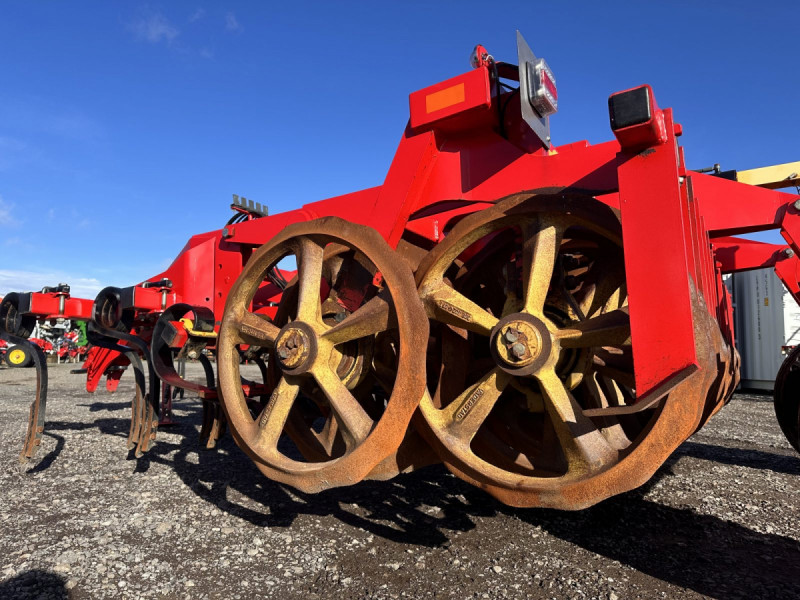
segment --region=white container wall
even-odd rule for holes
[[[742,388],[773,390],[774,381],[784,357],[782,351],[787,333],[784,326],[784,288],[772,269],[760,269],[732,275],[732,284],[735,330],[737,345],[742,358]]]
[[[800,345],[800,307],[790,294],[784,289],[783,303],[784,323],[785,330],[784,343],[785,346],[793,346]]]

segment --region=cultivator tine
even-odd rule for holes
[[[39,346],[21,338],[0,332],[0,338],[18,345],[23,346],[33,359],[36,371],[36,391],[35,398],[31,404],[27,430],[22,451],[20,455],[20,462],[24,463],[33,458],[41,442],[44,430],[48,382],[48,370],[44,353]]]
[[[32,357],[36,371],[36,393],[30,408],[28,425],[22,451],[20,455],[20,462],[24,463],[32,459],[41,442],[44,429],[48,382],[48,370],[45,356],[40,347],[27,339],[33,331],[36,321],[32,316],[24,314],[20,311],[21,294],[13,292],[6,295],[0,305],[0,339],[21,347]]]
[[[121,307],[121,289],[112,287],[107,287],[99,293],[93,307],[93,318],[86,330],[92,332],[92,343],[124,353],[134,367],[136,374],[136,394],[132,403],[132,423],[128,444],[134,443],[136,447],[135,456],[139,457],[148,450],[157,433],[160,402],[159,394],[160,384],[153,367],[152,361],[148,361],[147,378],[139,355],[149,356],[149,346],[145,341],[135,335],[130,334],[130,325],[125,319],[132,320],[132,315],[125,315]]]
[[[213,333],[214,316],[208,309],[184,304],[176,304],[163,311],[155,325],[149,353],[155,374],[172,388],[192,391],[205,398],[216,393],[215,379],[213,369],[202,352],[209,338],[203,337],[201,343],[196,340],[197,336],[186,334],[188,338],[180,342],[180,333],[177,324],[190,312],[193,316],[192,333]],[[174,363],[176,349],[181,359],[185,354],[194,353],[203,366],[206,374],[206,385],[188,381],[179,374]]]
[[[181,378],[185,378],[186,370],[186,359],[179,359],[178,362],[178,366],[177,370],[178,374]],[[173,394],[172,398],[173,400],[178,396],[181,400],[184,399],[185,392],[185,388],[180,388],[176,390],[173,390]]]
[[[87,340],[94,345],[122,353],[130,362],[133,369],[135,386],[135,392],[131,404],[131,423],[127,443],[128,450],[138,447],[145,428],[147,412],[145,406],[146,392],[147,388],[143,364],[137,352],[129,347],[116,343],[114,339],[105,336],[99,329],[95,322],[89,322],[87,329]],[[137,456],[145,450],[137,449]]]
[[[216,402],[209,401],[205,401],[203,405],[203,424],[200,434],[200,440],[206,449],[213,449],[216,445],[217,441],[224,435],[226,428],[226,420],[220,404]]]
[[[138,441],[141,435],[143,424],[144,411],[143,410],[145,385],[144,384],[144,375],[142,365],[138,356],[131,356],[134,352],[130,352],[129,356],[134,370],[135,386],[135,391],[131,406],[131,425],[128,437],[127,444],[128,450],[135,449]]]
[[[161,394],[159,414],[159,426],[170,426],[176,424],[172,419],[172,400],[177,391],[165,382],[161,381]]]
[[[210,449],[224,432],[225,418],[217,399],[216,380],[213,368],[209,360],[202,351],[207,344],[216,340],[214,332],[214,316],[209,309],[185,304],[175,304],[164,311],[156,322],[151,343],[151,362],[156,373],[162,380],[174,389],[194,391],[202,400],[203,410],[203,421],[200,434],[201,443]],[[196,357],[203,367],[206,379],[205,385],[186,380],[176,368],[174,361],[176,349],[179,357],[188,356]],[[185,318],[186,314],[191,314],[191,319],[187,322]],[[179,370],[183,365],[185,375],[185,366],[179,362]]]
[[[224,435],[226,427],[226,419],[221,405],[216,397],[213,399],[203,400],[203,426],[200,433],[200,441],[204,444],[207,449],[213,449],[220,438]],[[207,356],[200,354],[198,359],[204,369],[207,386],[210,388],[215,385],[215,378],[213,368]]]

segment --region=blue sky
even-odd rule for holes
[[[498,60],[515,61],[515,30],[520,28],[537,55],[545,57],[558,79],[560,112],[550,122],[556,145],[584,139],[598,143],[610,138],[606,100],[611,92],[650,82],[662,107],[672,106],[683,129],[689,167],[749,168],[800,159],[796,130],[798,42],[794,33],[800,12],[797,2],[742,2],[502,2],[400,2],[229,2],[225,4],[196,2],[5,2],[0,5],[0,294],[67,281],[75,294],[92,297],[102,285],[131,285],[164,269],[192,234],[221,227],[228,218],[232,192],[266,203],[274,213],[308,202],[382,183],[408,116],[407,93],[467,70],[470,50],[482,42]]]

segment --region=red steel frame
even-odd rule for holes
[[[621,212],[638,399],[656,399],[697,368],[691,300],[692,293],[701,295],[710,313],[718,320],[725,339],[733,346],[731,303],[720,277],[724,273],[772,266],[794,297],[800,300],[797,254],[800,250],[800,212],[793,206],[798,196],[689,171],[677,139],[682,132],[670,109],[659,110],[654,100],[652,120],[616,132],[617,139],[593,146],[584,141],[546,149],[526,136],[519,114],[519,102],[501,91],[489,66],[481,63],[476,69],[410,95],[411,115],[383,185],[313,203],[273,216],[256,218],[192,237],[169,268],[150,279],[148,285],[168,279],[172,286],[133,287],[124,307],[137,310],[137,323],[152,323],[165,307],[180,302],[211,309],[219,325],[228,292],[255,248],[263,244],[289,224],[333,215],[375,228],[394,248],[405,238],[426,249],[435,246],[461,216],[479,210],[508,195],[524,191],[551,191],[564,188],[586,191]],[[764,245],[733,236],[770,229],[780,229],[789,246]],[[258,296],[265,314],[274,311],[266,301],[279,299],[280,290],[270,284]],[[499,102],[507,107],[501,124]]]
[[[38,320],[48,320],[60,318],[87,321],[91,318],[93,300],[72,297],[68,292],[57,291],[59,292],[33,292],[25,294],[21,294],[19,310],[25,315],[33,316]]]
[[[79,321],[91,321],[94,300],[74,297],[65,291],[44,291],[20,294],[19,311],[25,316],[33,317],[37,320],[44,321],[61,318]],[[93,347],[82,365],[87,375],[86,390],[91,393],[96,390],[103,376],[106,375],[106,387],[108,391],[113,392],[117,389],[120,379],[125,368],[129,363],[128,359],[118,352],[104,348]],[[117,369],[109,369],[109,367],[120,367]],[[141,288],[146,292],[151,290]]]

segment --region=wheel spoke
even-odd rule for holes
[[[608,348],[601,348],[593,350],[592,365],[593,370],[604,377],[609,378],[621,385],[630,388],[635,388],[635,381],[633,370],[631,347],[629,346],[623,348],[621,353],[611,353]]]
[[[554,270],[557,257],[564,231],[561,224],[547,220],[538,220],[522,225],[523,245],[523,291],[524,305],[523,312],[542,318],[544,305]]]
[[[630,442],[618,420],[613,417],[605,417],[599,421],[601,432],[605,437],[610,445],[617,450],[621,450],[629,446]],[[610,397],[601,387],[596,379],[596,374],[587,374],[584,380],[587,389],[595,404],[595,408],[606,408],[610,406],[619,406],[621,398],[617,397]]]
[[[429,316],[437,321],[466,329],[475,333],[488,337],[499,319],[494,316],[474,302],[441,281],[438,286],[429,291],[423,292],[422,298]]]
[[[346,387],[335,372],[325,366],[312,371],[313,375],[323,392],[330,402],[334,416],[337,420],[348,447],[352,448],[364,441],[372,429],[373,422],[358,401]]]
[[[290,411],[299,392],[299,386],[282,376],[270,397],[269,400],[257,419],[258,432],[255,444],[269,451],[276,449],[278,441],[283,430]]]
[[[605,261],[601,263],[595,262],[585,278],[581,292],[581,298],[578,303],[583,314],[590,318],[604,308],[618,308],[624,295],[624,286],[625,276],[624,271],[619,267],[620,259],[612,261],[610,265]]]
[[[240,343],[259,346],[273,347],[276,339],[280,331],[280,329],[269,321],[266,316],[253,313],[245,310],[235,321],[235,325]]]
[[[535,375],[545,397],[545,407],[561,444],[571,469],[584,470],[596,470],[616,460],[617,454],[589,418],[583,415],[582,409],[552,369],[544,369]]]
[[[560,340],[561,346],[570,348],[587,347],[596,347],[609,346],[614,347],[630,345],[630,321],[627,307],[611,311],[581,322],[572,324],[567,328],[560,330],[557,335]]]
[[[336,287],[345,260],[343,254],[350,249],[345,246],[340,244],[332,243],[326,246],[325,251],[325,257],[323,267],[323,276],[330,283],[332,287]]]
[[[326,422],[320,434],[312,430],[313,435],[319,440],[328,456],[332,457],[339,432],[339,428],[338,421],[334,418],[329,418]],[[339,436],[340,442],[341,444],[341,439]]]
[[[477,382],[468,388],[441,411],[444,424],[450,431],[462,441],[468,441],[472,439],[495,405],[498,399],[510,381],[512,377],[499,368],[494,368]]]
[[[397,322],[393,320],[394,315],[387,300],[381,296],[376,296],[348,316],[340,323],[325,331],[321,337],[327,339],[336,345],[364,337],[371,336],[395,326]]]
[[[297,252],[298,272],[298,301],[297,316],[298,320],[308,323],[321,323],[320,283],[322,276],[323,257],[324,253],[323,248],[308,236],[298,238],[299,247]]]
[[[532,389],[521,382],[524,380],[514,379],[511,382],[512,387],[525,396],[527,408],[528,411],[532,413],[540,413],[544,412],[544,404],[543,397],[540,391]]]

